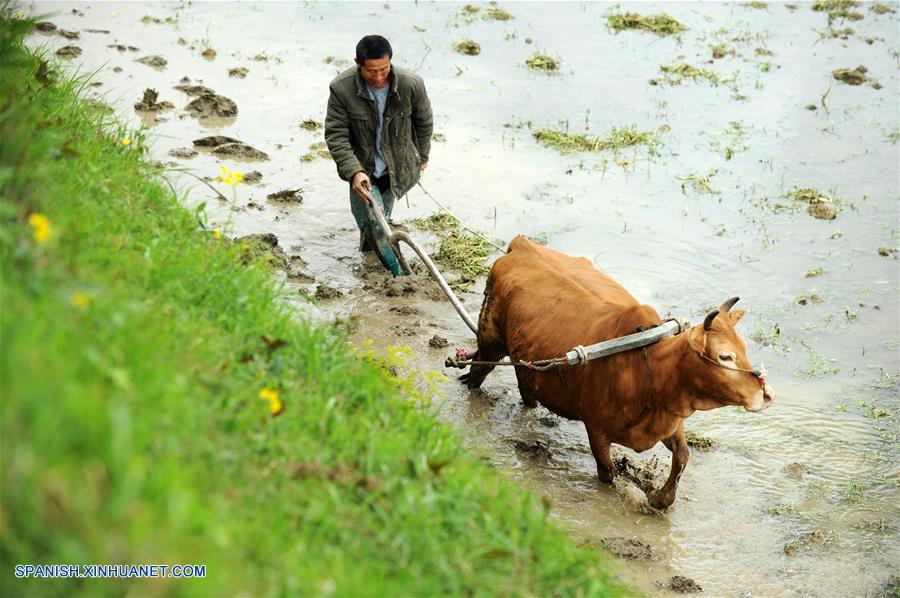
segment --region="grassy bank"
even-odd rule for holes
[[[400,386],[377,362],[352,356],[340,332],[301,323],[282,304],[267,261],[247,255],[242,245],[202,229],[203,214],[189,212],[146,162],[142,140],[119,129],[102,110],[78,99],[79,82],[64,80],[21,46],[28,22],[0,20],[0,344],[2,502],[0,515],[0,591],[3,595],[200,594],[432,595],[437,594],[617,594],[597,553],[575,546],[550,522],[540,503],[465,451],[458,435],[427,409],[427,397]],[[17,564],[205,564],[205,579],[15,579],[12,568]]]

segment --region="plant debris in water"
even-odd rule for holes
[[[309,131],[316,131],[323,128],[323,124],[320,122],[313,119],[307,119],[300,123],[299,128]]]
[[[468,39],[457,42],[454,46],[454,49],[461,54],[473,56],[480,54],[481,48],[478,43]]]
[[[688,446],[692,447],[700,451],[708,452],[713,450],[717,447],[717,443],[713,439],[698,433],[687,431],[689,432],[685,432],[685,436]]]
[[[322,141],[313,143],[309,147],[309,152],[300,157],[300,162],[311,162],[317,159],[327,159],[331,157],[331,155],[327,148],[326,142]]]
[[[484,263],[485,259],[493,253],[494,249],[487,241],[473,235],[469,235],[452,216],[444,212],[440,212],[425,218],[413,220],[413,224],[421,229],[437,233],[441,240],[439,251],[433,256],[436,261],[466,276],[473,277],[486,274],[490,271],[490,267]]]
[[[547,128],[542,128],[533,132],[534,138],[542,144],[563,153],[585,152],[583,151],[596,152],[610,150],[617,151],[625,147],[646,146],[652,154],[656,154],[659,145],[658,132],[640,132],[633,125],[622,129],[613,128],[607,139],[593,138],[583,134],[567,133]]]
[[[537,53],[525,61],[526,66],[531,70],[545,72],[555,72],[559,70],[559,64],[557,60],[547,54]]]
[[[608,26],[617,32],[625,30],[639,30],[648,31],[661,36],[671,35],[679,33],[687,29],[681,23],[665,13],[661,13],[647,16],[643,16],[637,13],[627,13],[607,16]]]
[[[682,62],[674,65],[661,65],[659,70],[666,75],[663,79],[664,82],[673,85],[680,85],[686,77],[694,80],[705,79],[715,86],[719,85],[723,80],[720,75],[712,71],[695,67],[687,63]]]
[[[869,9],[877,14],[895,13],[897,11],[890,8],[880,3],[876,3]]]
[[[796,189],[788,193],[788,197],[796,201],[808,202],[808,213],[813,216],[820,219],[831,220],[835,219],[837,215],[837,210],[832,206],[836,203],[834,199],[825,195],[813,188],[804,188],[800,189]]]
[[[861,13],[850,10],[860,5],[856,0],[817,0],[811,4],[812,10],[818,12],[828,12],[829,23],[835,19],[839,18],[853,20],[860,20],[865,17]]]

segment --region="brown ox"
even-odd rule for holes
[[[703,324],[646,347],[646,352],[633,350],[594,360],[584,365],[556,368],[542,372],[516,366],[519,390],[524,403],[531,408],[541,404],[558,415],[584,423],[601,482],[610,483],[617,471],[609,453],[611,442],[642,452],[662,441],[672,453],[672,468],[663,487],[647,495],[652,506],[662,509],[673,504],[678,482],[689,458],[683,421],[697,410],[708,410],[729,405],[739,405],[752,412],[768,408],[775,398],[770,387],[754,373],[746,355],[746,343],[733,327],[746,312],[731,310],[735,297],[707,316]],[[514,360],[535,360],[561,356],[577,345],[587,345],[637,332],[640,326],[648,328],[661,323],[655,309],[638,303],[622,286],[596,269],[586,258],[576,258],[536,245],[522,236],[512,240],[506,254],[495,261],[488,279],[478,325],[477,360],[496,361],[508,355]],[[475,364],[463,379],[472,388],[478,388],[494,366]]]

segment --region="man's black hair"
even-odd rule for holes
[[[358,43],[356,47],[356,58],[360,66],[363,65],[367,59],[379,59],[385,57],[392,58],[392,47],[387,39],[378,35],[369,35],[362,38]]]

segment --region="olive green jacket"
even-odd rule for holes
[[[391,188],[396,197],[401,197],[419,181],[420,164],[428,162],[433,124],[432,110],[422,77],[393,65],[389,77],[390,90],[384,111],[382,135],[382,150],[387,164]],[[330,93],[325,124],[325,139],[341,180],[350,181],[357,172],[363,171],[371,177],[375,166],[375,144],[377,120],[374,101],[370,98],[365,82],[355,66],[339,74],[330,84]]]

